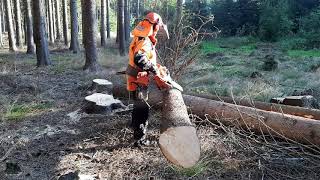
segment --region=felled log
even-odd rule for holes
[[[104,79],[94,79],[92,83],[92,84],[91,88],[90,88],[93,93],[103,93],[107,94],[112,95],[112,90],[113,86],[112,82],[109,81]]]
[[[203,95],[191,93],[188,95],[200,97],[213,100],[226,102],[227,103],[235,104],[244,106],[251,107],[267,111],[279,112],[280,113],[289,114],[297,116],[299,116],[307,118],[320,120],[320,110],[316,109],[312,109],[300,107],[284,105],[283,104],[279,104],[280,99],[275,99],[273,103],[268,103],[257,101],[253,101],[249,99],[236,98],[226,97],[221,97],[210,95]],[[283,98],[282,102],[285,99]]]
[[[200,157],[200,145],[199,140],[197,136],[195,127],[191,124],[187,110],[187,108],[184,103],[181,92],[176,89],[171,89],[164,92],[163,95],[162,101],[167,103],[162,103],[162,116],[160,126],[160,130],[161,134],[159,140],[159,145],[162,152],[167,159],[174,164],[186,168],[190,168],[196,164]]]
[[[266,134],[272,134],[277,136],[283,138],[308,144],[320,145],[320,121],[312,119],[296,116],[281,113],[262,110],[250,107],[242,106],[209,99],[188,95],[183,95],[184,102],[190,109],[192,113],[202,117],[206,115],[213,121],[218,118],[221,123],[231,125],[239,125],[250,130]],[[151,92],[149,96],[149,102],[151,105],[155,105],[160,101],[162,94],[155,92]],[[125,88],[117,87],[119,93],[115,93],[115,95],[125,95],[120,89],[126,90]]]
[[[119,108],[123,108],[124,106],[120,100],[114,99],[115,98],[111,95],[104,94],[100,93],[95,93],[93,94],[85,97],[85,104],[84,111],[87,113],[92,114],[90,113],[99,114],[110,113],[114,110]]]

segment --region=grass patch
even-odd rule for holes
[[[37,114],[46,110],[52,107],[54,103],[50,102],[44,102],[46,103],[32,104],[16,104],[10,105],[4,116],[6,119],[11,120],[17,120],[22,119],[28,116]]]
[[[209,167],[208,167],[211,162],[210,161],[204,162],[205,161],[200,161],[194,166],[190,168],[185,168],[174,166],[170,166],[173,171],[177,174],[182,175],[180,176],[194,177],[201,174],[202,173],[206,171]]]
[[[216,42],[212,41],[211,42],[205,41],[206,42],[202,42],[201,47],[201,51],[203,54],[216,53],[220,52],[223,53],[227,51],[227,50],[228,49],[224,48],[219,47],[219,46]]]
[[[288,52],[288,56],[293,57],[320,57],[320,50],[289,50]]]

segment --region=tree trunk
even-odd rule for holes
[[[56,39],[59,40],[61,39],[61,24],[60,9],[60,0],[55,0],[55,6],[56,14],[55,12],[56,16]]]
[[[25,0],[25,8],[26,26],[26,31],[25,35],[27,40],[27,54],[34,54],[35,52],[35,50],[33,38],[33,30],[32,13],[31,4],[31,0]]]
[[[0,6],[1,10],[2,13],[0,18],[2,18],[2,25],[1,23],[2,27],[3,32],[7,32],[6,24],[5,13],[5,6],[4,1],[1,1],[1,8]]]
[[[55,0],[51,0],[52,6],[52,14],[53,20],[52,18],[53,22],[53,30],[54,36],[53,36],[56,40],[56,34],[57,36],[56,31],[56,15],[55,4]]]
[[[85,54],[86,58],[85,63],[84,70],[92,71],[96,71],[100,68],[99,67],[97,60],[97,50],[96,45],[97,47],[96,32],[96,11],[96,4],[95,0],[83,0],[81,1],[82,11],[82,21],[83,41],[85,50]]]
[[[114,3],[117,5],[115,9],[116,9],[115,13],[116,13],[117,24],[116,37],[116,43],[119,43],[120,26],[119,21],[120,23],[120,16],[119,18],[120,12],[119,14],[119,9],[120,5],[119,7],[120,2],[121,1],[117,0],[117,3]]]
[[[101,19],[100,30],[101,42],[101,46],[104,47],[106,46],[106,21],[105,23],[106,17],[106,0],[101,0]]]
[[[129,5],[128,7],[129,2],[128,1],[130,0],[124,0],[124,27],[125,41],[127,42],[129,41],[130,33],[130,24],[129,9],[128,11]]]
[[[37,66],[43,66],[50,65],[51,63],[49,56],[48,43],[45,33],[46,35],[45,28],[45,11],[44,13],[45,8],[45,4],[44,0],[33,0],[32,4],[33,6],[33,23],[34,35],[34,39],[36,46],[37,62]]]
[[[162,116],[160,126],[160,130],[161,134],[159,140],[159,145],[162,152],[168,160],[176,165],[181,166],[185,168],[189,168],[195,165],[198,161],[200,157],[200,145],[199,140],[197,136],[195,127],[191,124],[187,110],[187,108],[184,103],[182,95],[180,91],[176,89],[171,89],[164,92],[163,95],[162,102],[167,102],[162,104]]]
[[[8,32],[9,46],[9,50],[11,51],[15,51],[17,50],[16,45],[15,37],[14,32],[13,23],[11,7],[11,0],[4,0],[5,4],[6,14],[6,19],[8,27]]]
[[[15,33],[16,31],[16,41],[17,39],[16,44],[19,47],[23,46],[22,45],[22,32],[21,27],[22,23],[21,19],[21,15],[20,0],[14,0],[14,7],[15,17],[16,29]]]
[[[0,5],[0,47],[3,48],[3,30],[2,27],[3,29],[2,14],[3,14],[2,7],[2,3],[3,3],[1,0]]]
[[[316,119],[320,120],[320,110],[316,109],[305,108],[301,107],[291,106],[279,104],[256,101],[249,99],[238,98],[224,97],[209,95],[197,94],[193,93],[189,93],[188,95],[195,96],[208,99],[219,101],[222,101],[228,103],[244,106],[251,107],[267,111],[277,112],[287,114],[291,114],[291,115],[304,117],[312,119]]]
[[[125,56],[126,55],[125,50],[125,38],[124,21],[124,0],[118,0],[119,4],[119,13],[118,11],[119,17],[119,51],[121,56]]]
[[[177,27],[178,25],[179,24],[182,17],[182,13],[183,7],[182,2],[183,4],[183,0],[177,0],[176,11],[176,16],[175,23]]]
[[[139,18],[140,16],[140,0],[137,0],[137,6],[136,13],[137,17],[135,18]]]
[[[110,36],[110,0],[106,0],[106,7],[107,5],[106,10],[106,18],[107,32],[107,37],[109,40]]]
[[[70,0],[70,7],[71,25],[71,35],[70,50],[74,51],[72,52],[74,53],[78,53],[80,51],[80,47],[78,37],[78,28],[79,30],[77,11],[77,0]]]
[[[241,106],[222,102],[189,95],[182,95],[185,103],[193,114],[203,118],[209,118],[210,121],[215,122],[218,118],[219,122],[227,125],[238,126],[249,130],[257,132],[260,134],[271,134],[282,139],[300,142],[308,144],[320,145],[320,120],[316,120],[302,117],[275,112],[266,111],[250,107]],[[159,108],[159,99],[162,99],[162,94],[156,91],[150,91],[148,103],[155,108]],[[113,93],[115,97],[127,97],[127,91],[125,86],[114,86]]]
[[[54,43],[54,28],[53,13],[53,7],[52,0],[48,0],[48,17],[49,23],[48,21],[49,27],[49,41],[52,43]]]
[[[67,0],[63,0],[63,30],[64,42],[67,47],[68,45],[68,13],[67,4]]]

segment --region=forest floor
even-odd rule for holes
[[[0,180],[27,179],[37,179],[42,180],[57,179],[61,176],[72,172],[95,179],[238,179],[320,179],[320,148],[276,140],[269,135],[261,136],[246,132],[236,127],[227,127],[221,124],[212,124],[207,119],[191,118],[196,126],[201,144],[201,160],[195,167],[188,169],[183,169],[173,166],[164,159],[157,144],[140,149],[132,147],[132,131],[128,126],[130,119],[130,114],[112,114],[108,115],[88,114],[79,111],[83,105],[83,100],[94,78],[104,78],[120,83],[122,78],[114,75],[116,71],[122,69],[127,60],[116,55],[116,50],[107,50],[99,49],[99,58],[104,67],[103,71],[93,74],[83,72],[81,68],[84,63],[83,52],[77,55],[65,50],[52,50],[50,55],[54,65],[49,67],[35,68],[35,56],[27,55],[22,52],[10,53],[5,49],[0,51],[0,175]],[[153,109],[150,121],[151,126],[149,131],[150,139],[156,140],[159,135],[159,112]]]

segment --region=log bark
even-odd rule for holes
[[[82,0],[81,2],[82,8],[82,20],[83,40],[85,50],[85,54],[86,58],[85,63],[84,70],[93,71],[97,71],[100,67],[97,61],[97,42],[96,38],[97,30],[96,25],[97,27],[96,18],[96,4],[95,0]]]
[[[48,43],[46,35],[45,26],[45,11],[44,13],[45,8],[45,4],[44,0],[33,0],[32,4],[33,8],[33,17],[34,41],[36,45],[37,62],[37,66],[43,66],[50,65],[51,63],[49,56]]]
[[[56,14],[55,12],[56,16],[56,39],[59,40],[61,39],[61,24],[60,9],[60,0],[55,0],[55,10]]]
[[[71,38],[70,47],[69,49],[74,53],[78,53],[80,51],[80,47],[78,37],[78,31],[79,27],[78,22],[77,4],[77,0],[70,0],[70,9],[71,27]],[[85,8],[84,6],[83,8]]]
[[[229,125],[238,125],[249,130],[265,134],[271,134],[287,140],[296,141],[307,144],[320,145],[320,121],[307,118],[274,112],[266,111],[250,107],[236,105],[219,101],[188,95],[182,95],[186,105],[190,108],[190,112],[201,117],[208,116],[210,120],[214,122],[218,119],[222,123]],[[150,92],[149,97],[149,104],[155,106],[158,104],[163,95],[158,92]],[[113,94],[117,97],[125,97],[127,94],[124,86],[114,86]]]
[[[69,40],[68,33],[68,15],[67,4],[67,0],[63,0],[63,29],[64,43],[67,47],[68,45],[68,38]]]
[[[8,27],[8,32],[9,46],[9,50],[11,51],[15,51],[17,50],[16,45],[16,41],[14,33],[13,22],[11,7],[11,0],[4,0],[5,4],[6,14],[6,20]]]
[[[162,152],[167,159],[174,164],[185,168],[189,168],[195,165],[198,161],[200,157],[200,145],[199,140],[197,136],[195,127],[191,124],[187,110],[187,108],[184,103],[181,92],[175,89],[171,89],[164,92],[162,102],[167,102],[162,104],[162,116],[160,126],[160,130],[161,134],[159,140],[159,145]]]
[[[101,46],[104,47],[106,46],[106,0],[101,0],[101,19],[100,30],[101,42]]]
[[[26,31],[25,35],[27,40],[27,54],[34,54],[35,52],[33,33],[33,28],[32,15],[31,0],[25,0],[25,8],[26,26]]]
[[[22,27],[21,15],[20,0],[15,0],[14,3],[15,16],[16,30],[16,45],[19,47],[21,47],[23,43],[22,42],[22,29],[21,25]]]
[[[227,97],[222,97],[210,95],[203,95],[191,93],[188,94],[188,95],[201,97],[204,98],[218,101],[222,101],[228,103],[251,107],[267,111],[277,112],[287,114],[313,119],[320,120],[320,110],[315,109],[311,109],[300,107],[291,106],[272,103],[268,103],[250,100],[250,99],[235,98]]]

